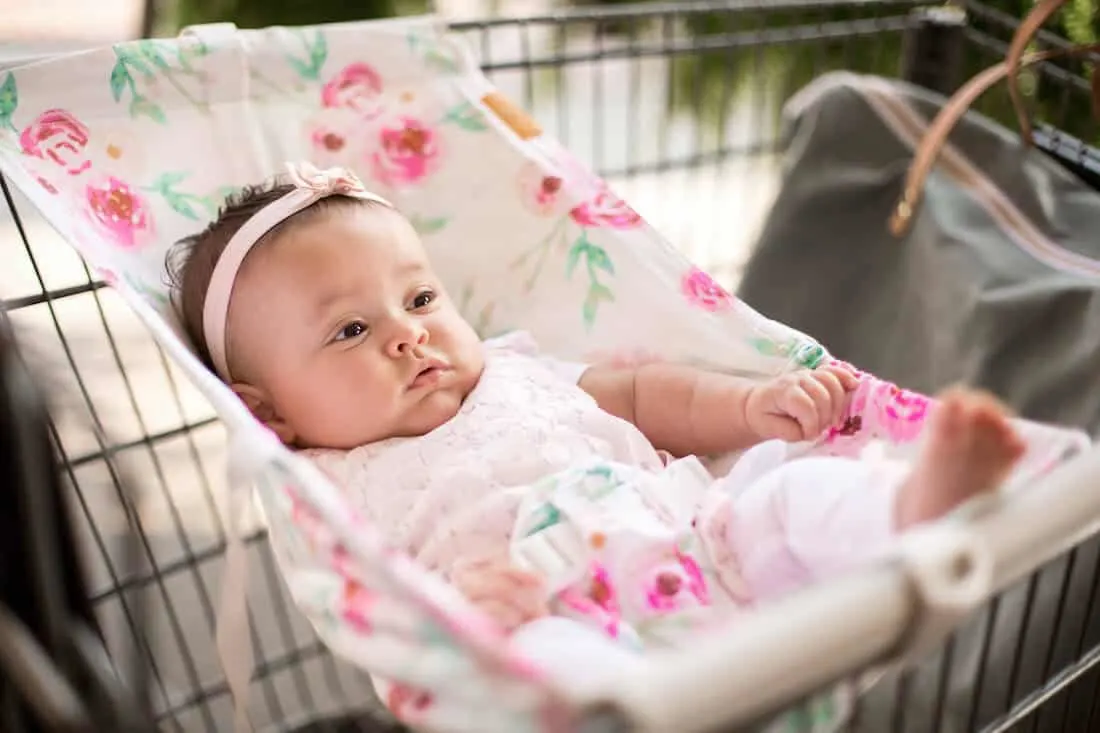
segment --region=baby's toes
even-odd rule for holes
[[[965,427],[968,420],[967,407],[964,393],[954,390],[950,390],[945,392],[939,397],[931,418],[931,428],[935,437],[945,438],[953,441],[966,433]]]
[[[1025,444],[1010,422],[1007,411],[995,398],[987,395],[977,395],[971,407],[971,431],[980,450],[992,455],[1007,458],[1018,456],[1025,448]]]

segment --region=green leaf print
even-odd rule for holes
[[[609,466],[597,466],[587,470],[579,488],[585,497],[592,501],[598,502],[614,493],[622,484],[617,474]]]
[[[762,338],[752,338],[749,342],[756,351],[761,355],[769,357],[785,355],[789,352],[789,345],[785,346],[770,339]]]
[[[13,116],[18,106],[18,92],[14,75],[12,72],[8,72],[2,84],[0,84],[0,126],[8,128],[15,132],[16,129],[13,122]]]
[[[589,244],[587,251],[587,259],[589,267],[602,270],[610,274],[614,274],[614,267],[609,257],[604,249],[598,246]]]
[[[316,81],[320,79],[320,75],[328,56],[328,50],[327,39],[321,30],[315,30],[312,39],[308,37],[305,30],[297,30],[293,32],[299,39],[306,50],[306,59],[288,53],[285,55],[287,62],[303,80]]]
[[[593,297],[592,293],[590,290],[582,306],[582,317],[586,326],[590,328],[594,323],[596,317],[599,304],[597,299]]]
[[[569,250],[566,265],[566,278],[571,278],[582,256],[585,260],[585,269],[589,282],[588,292],[582,306],[582,317],[587,327],[593,326],[601,302],[614,302],[613,292],[599,280],[600,271],[614,276],[614,266],[606,251],[597,245],[592,244],[587,238],[587,232],[583,231],[581,235]]]
[[[598,282],[594,282],[590,286],[588,293],[582,307],[582,316],[587,327],[591,327],[594,323],[600,303],[605,301],[610,302],[614,300],[613,292]]]
[[[142,40],[137,42],[138,50],[140,56],[151,62],[154,66],[163,71],[167,71],[171,68],[169,64],[154,41],[148,40]]]
[[[193,207],[189,204],[187,198],[173,192],[166,192],[165,195],[166,202],[170,205],[173,210],[187,218],[198,221],[200,218]]]
[[[417,215],[413,215],[410,220],[416,232],[421,235],[427,235],[435,233],[443,229],[448,223],[448,218],[444,217],[425,218]]]
[[[593,283],[590,287],[590,295],[598,301],[612,302],[614,298],[612,291],[610,289],[599,283]]]
[[[178,171],[170,171],[163,174],[150,185],[152,189],[158,191],[164,191],[181,182],[187,178],[190,173]]]
[[[817,368],[825,358],[826,352],[823,346],[814,342],[800,344],[795,353],[794,359],[799,366],[810,369]]]
[[[202,220],[199,211],[200,207],[207,210],[212,217],[218,206],[208,197],[183,192],[176,190],[176,186],[184,181],[191,174],[184,171],[170,171],[162,174],[149,186],[144,188],[144,190],[159,194],[172,209],[182,216],[195,221]]]
[[[419,56],[427,67],[450,73],[458,71],[459,65],[450,53],[445,53],[440,50],[440,45],[437,38],[421,36],[414,31],[408,34],[407,41],[410,51],[415,55]]]
[[[315,68],[320,71],[328,57],[328,52],[327,39],[323,33],[319,29],[310,50],[310,58]]]
[[[287,62],[301,78],[312,79],[313,72],[311,63],[302,60],[292,56],[287,56]]]
[[[165,124],[167,120],[163,110],[155,103],[143,97],[135,97],[131,103],[129,111],[132,117],[136,117],[145,116],[161,124]]]
[[[488,130],[488,124],[482,111],[469,102],[462,102],[448,111],[442,121],[452,123],[467,131],[480,132]]]
[[[537,518],[534,525],[523,535],[526,537],[530,537],[561,522],[561,512],[553,503],[546,503],[537,509]]]
[[[141,54],[140,41],[136,46],[137,52],[132,48],[130,44],[114,47],[116,56],[121,63],[136,70],[147,79],[151,80],[155,75],[152,69],[142,60]]]
[[[174,66],[165,51],[167,47],[155,41],[147,40],[113,46],[116,61],[110,73],[110,85],[112,96],[119,103],[128,90],[131,97],[129,112],[132,117],[146,117],[162,124],[166,123],[166,117],[161,106],[148,96],[142,94],[134,75],[135,70],[145,81],[156,82],[158,75],[162,79],[191,105],[202,113],[209,113],[208,105],[190,92],[177,76],[202,79],[203,75],[191,67],[184,59],[183,52],[179,51],[174,54],[180,62],[178,66]]]
[[[134,89],[134,82],[123,60],[119,58],[113,67],[110,76],[110,85],[113,98],[115,102],[119,102],[126,88]]]
[[[566,277],[571,278],[581,255],[586,249],[588,245],[587,240],[582,236],[570,249],[567,256],[566,267]]]

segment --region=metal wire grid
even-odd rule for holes
[[[763,83],[775,47],[799,59],[812,75],[836,68],[892,73],[890,51],[910,22],[907,10],[917,2],[865,3],[785,0],[778,2],[720,2],[642,5],[457,23],[453,28],[474,46],[490,79],[533,112],[551,132],[608,177],[637,208],[691,255],[732,282],[753,232],[749,226],[740,244],[728,223],[749,221],[765,209],[777,179],[774,154],[783,144],[774,118],[782,99]],[[225,731],[231,718],[229,693],[213,652],[213,618],[226,540],[218,504],[224,485],[224,434],[211,410],[128,311],[5,183],[0,182],[9,218],[0,241],[0,294],[27,350],[56,367],[48,377],[80,397],[77,420],[59,416],[54,435],[80,511],[93,568],[94,599],[113,649],[123,650],[135,640],[135,624],[125,599],[129,591],[144,591],[159,623],[136,638],[146,656],[160,728],[173,731]],[[963,631],[925,666],[896,676],[892,703],[864,705],[859,722],[869,730],[934,730],[958,704],[951,681],[975,681],[966,719],[971,729],[988,722],[1077,659],[1081,669],[1064,672],[1061,719],[1046,719],[1057,704],[1023,719],[1023,730],[1053,730],[1053,722],[1091,723],[1099,675],[1084,665],[1095,661],[1100,632],[1095,621],[1097,544],[1080,547],[997,602],[975,621],[981,633]],[[262,530],[248,536],[252,572],[253,642],[256,652],[252,714],[255,727],[282,729],[337,712],[372,706],[364,678],[331,657],[289,605]],[[126,522],[108,453],[145,478],[139,525],[149,572],[119,576],[116,547]],[[985,65],[1001,54],[1012,22],[977,5],[970,9],[984,24],[967,30],[972,63]],[[1013,644],[1007,684],[994,685],[988,673],[1003,635]],[[1042,83],[1061,84],[1067,100],[1088,90],[1083,80],[1047,64]],[[1053,628],[1033,655],[1047,656],[1036,666],[1015,638],[1035,639],[1040,620]],[[960,648],[972,636],[981,643],[965,655],[982,663],[965,673]],[[731,212],[731,193],[756,193],[741,214]],[[109,443],[79,427],[85,417],[112,437]],[[1036,598],[1056,595],[1053,617]],[[699,37],[688,32],[691,25],[718,30]],[[717,80],[698,71],[722,66]],[[731,189],[730,179],[752,184]],[[838,7],[850,16],[837,20]]]

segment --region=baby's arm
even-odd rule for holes
[[[829,367],[813,371],[804,370],[761,382],[674,364],[650,364],[634,368],[591,367],[582,376],[578,385],[591,395],[603,409],[636,425],[654,446],[677,456],[718,454],[744,449],[768,439],[795,441],[812,439],[840,418],[846,406],[846,395],[857,387],[856,377],[841,367]]]

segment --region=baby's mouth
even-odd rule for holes
[[[444,374],[450,370],[449,365],[442,361],[437,359],[428,359],[420,365],[419,369],[409,384],[409,389],[414,389],[422,387],[431,386],[437,384]]]

